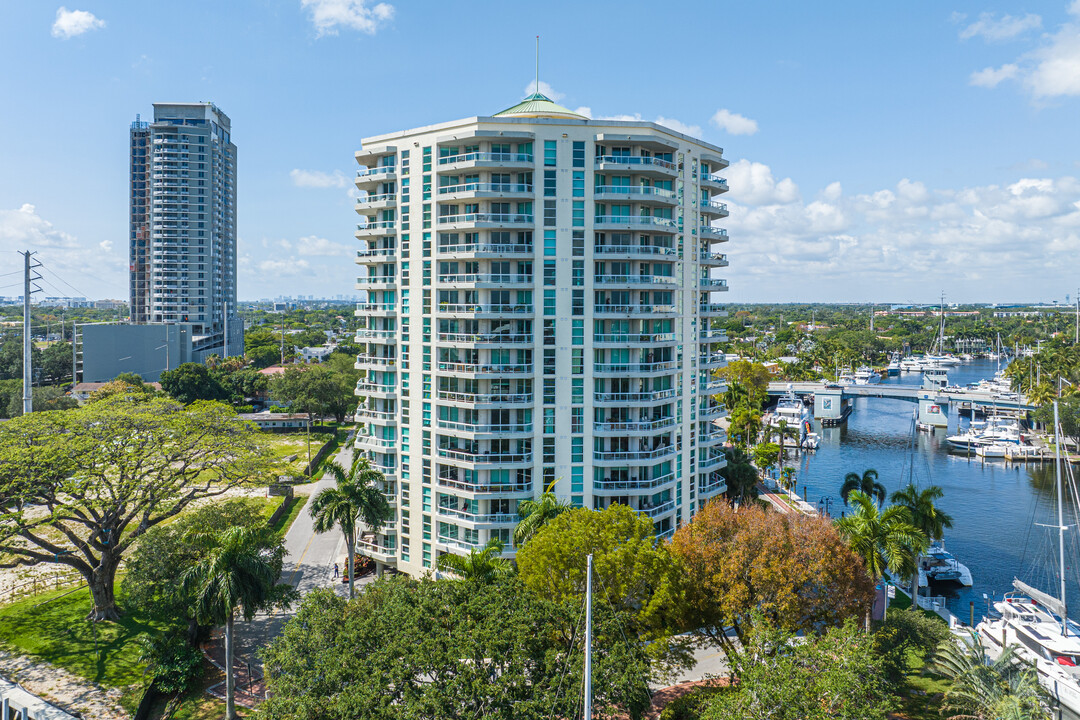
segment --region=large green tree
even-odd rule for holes
[[[172,370],[162,372],[160,376],[160,383],[163,390],[177,400],[186,405],[201,400],[226,401],[230,399],[230,393],[210,371],[205,365],[194,363],[185,363]]]
[[[347,374],[343,368],[334,369],[341,362],[335,359],[332,363],[325,365],[306,365],[290,367],[272,382],[271,389],[274,399],[287,404],[296,411],[306,413],[313,419],[326,415],[332,415],[340,422],[358,403],[354,394],[357,374]]]
[[[351,602],[322,589],[307,595],[298,613],[263,652],[269,698],[259,711],[264,720],[451,720],[462,718],[496,718],[522,720],[575,717],[574,710],[581,702],[583,667],[582,605],[543,600],[511,577],[486,584],[409,579],[399,576],[376,581]],[[633,637],[624,638],[627,617],[597,600],[593,608],[593,651],[594,707],[606,717],[614,706],[637,719],[648,704],[648,662]]]
[[[291,586],[279,583],[285,552],[282,540],[267,527],[249,527],[239,526],[212,533],[196,533],[193,538],[195,544],[206,546],[205,554],[183,573],[181,583],[183,590],[192,596],[194,616],[201,623],[224,625],[226,692],[226,720],[235,718],[234,618],[238,611],[246,621],[251,621],[257,612],[276,607],[285,608],[297,595]]]
[[[45,348],[41,354],[41,368],[44,376],[56,384],[71,376],[73,362],[72,345],[66,342],[54,342]]]
[[[52,563],[74,568],[86,579],[93,597],[92,619],[115,619],[118,615],[114,594],[115,571],[131,546],[153,527],[177,515],[204,498],[219,496],[238,486],[266,480],[271,464],[255,430],[238,418],[228,406],[200,401],[186,408],[170,398],[143,400],[140,394],[116,394],[73,411],[35,413],[0,424],[0,550],[4,567]]]

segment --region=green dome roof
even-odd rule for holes
[[[588,118],[556,103],[541,93],[536,92],[516,105],[495,114],[494,117],[503,116],[542,117],[580,119],[587,120]]]

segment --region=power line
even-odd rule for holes
[[[89,297],[86,293],[80,290],[68,282],[55,271],[41,263],[40,267],[51,273],[54,277],[77,293],[80,297]]]

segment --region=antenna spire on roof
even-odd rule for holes
[[[534,93],[539,93],[539,35],[536,35],[536,65],[535,78]]]

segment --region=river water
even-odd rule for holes
[[[819,450],[789,462],[797,467],[798,492],[813,504],[831,497],[831,514],[837,518],[846,510],[838,493],[846,473],[876,469],[889,493],[906,485],[912,473],[918,486],[938,485],[945,493],[938,505],[952,516],[955,525],[946,534],[946,548],[970,569],[975,584],[970,588],[936,586],[933,594],[946,596],[949,608],[966,622],[973,602],[977,622],[988,607],[983,595],[1000,599],[1015,576],[1057,595],[1057,531],[1039,524],[1056,524],[1056,501],[1053,464],[1006,464],[1004,460],[983,461],[949,453],[942,428],[930,433],[913,431],[912,416],[916,403],[878,398],[858,398],[846,425],[834,428],[814,427],[823,436]],[[1080,598],[1080,550],[1075,525],[1066,534],[1067,593],[1072,600]],[[993,376],[998,366],[994,361],[978,360],[949,368],[949,384],[962,385]],[[918,372],[885,379],[882,384],[921,384],[922,376]],[[949,408],[949,436],[968,423]],[[1066,502],[1066,524],[1076,523],[1075,503]]]

